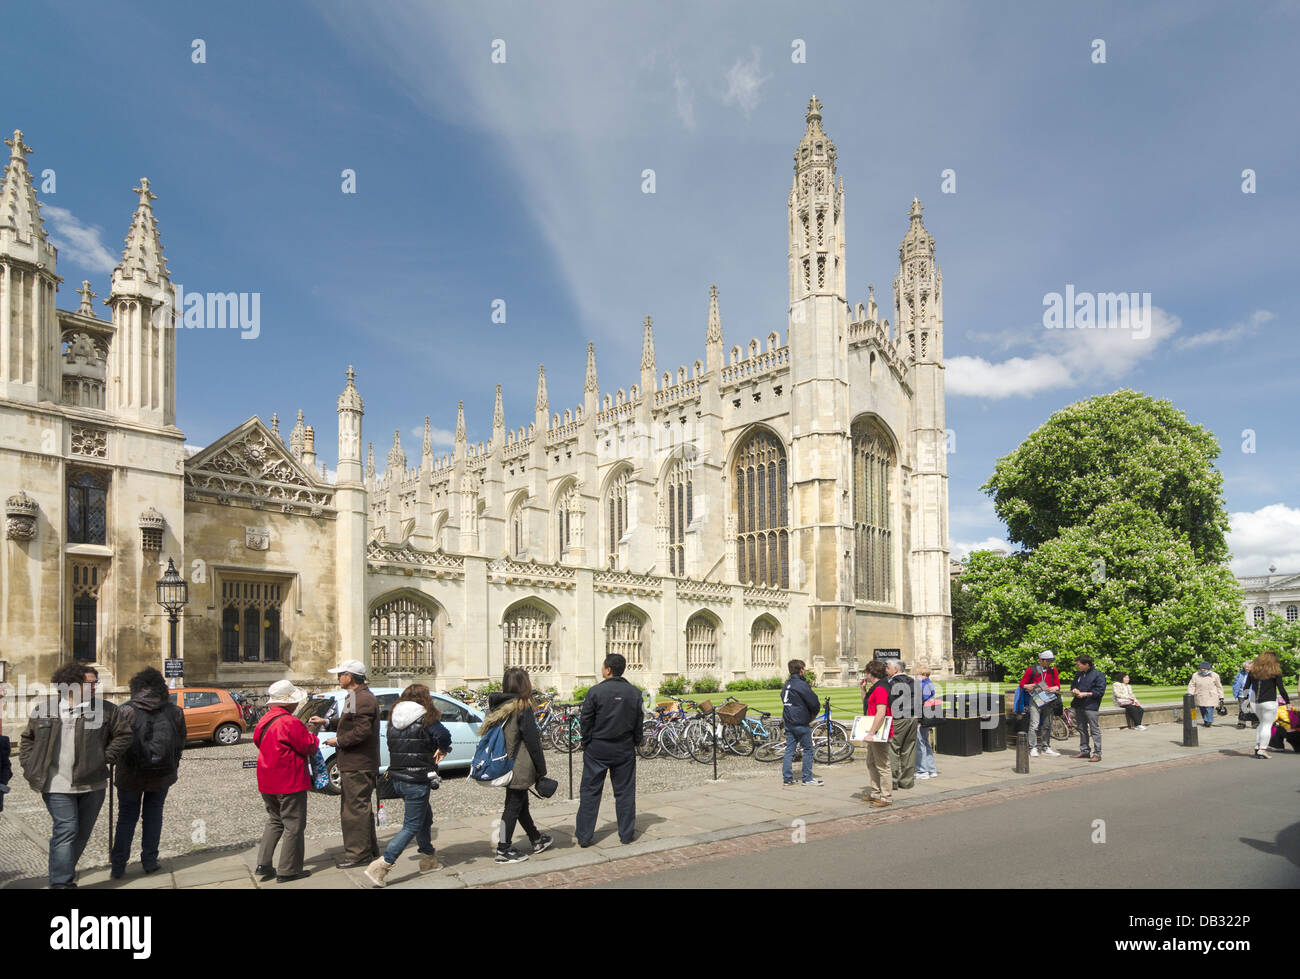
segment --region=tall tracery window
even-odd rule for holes
[[[645,670],[643,636],[645,620],[639,613],[630,607],[623,607],[612,612],[606,621],[606,655],[615,653],[624,655],[628,669]]]
[[[614,478],[609,487],[605,507],[607,550],[607,566],[611,569],[618,568],[618,544],[625,534],[627,529],[628,486],[631,470],[624,467]]]
[[[557,497],[556,511],[557,559],[562,560],[566,558],[572,545],[576,542],[574,531],[575,527],[574,512],[579,504],[577,483],[570,483]]]
[[[76,661],[92,662],[97,659],[97,630],[98,600],[102,578],[106,568],[97,563],[86,563],[74,562],[71,567],[72,591],[72,624],[73,656]]]
[[[524,508],[522,501],[513,508],[509,523],[507,544],[509,556],[515,559],[523,559],[525,552],[527,539],[525,531]]]
[[[891,444],[883,429],[871,419],[859,419],[851,428],[853,509],[854,517],[854,575],[855,597],[861,600],[890,603],[893,599],[892,578],[893,528],[890,489],[894,460]]]
[[[711,617],[704,613],[697,613],[688,620],[686,627],[687,651],[687,671],[715,670],[717,666],[717,649],[718,643],[716,626]]]
[[[275,662],[281,659],[280,609],[285,588],[282,582],[223,578],[221,584],[222,617],[221,656],[223,662]]]
[[[774,620],[767,616],[762,616],[755,620],[751,630],[751,669],[775,668],[777,664],[777,625]]]
[[[106,499],[108,484],[107,476],[97,472],[85,470],[70,474],[67,484],[67,543],[102,545],[106,543]]]
[[[759,430],[750,435],[737,455],[734,467],[738,579],[742,583],[784,588],[789,588],[787,465],[785,450],[777,437],[765,430]]]
[[[371,611],[369,645],[371,666],[378,670],[416,670],[429,673],[436,671],[437,639],[437,608],[407,596],[402,596],[379,604]]]
[[[679,457],[670,466],[665,482],[665,504],[668,533],[668,568],[671,575],[681,577],[686,574],[685,561],[685,533],[693,519],[693,486],[691,461],[685,457]]]
[[[525,602],[514,607],[507,613],[503,622],[504,642],[504,667],[520,667],[531,673],[546,672],[551,669],[552,617],[544,608],[531,602]]]

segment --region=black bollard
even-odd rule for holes
[[[1030,756],[1029,752],[1028,735],[1024,732],[1019,732],[1016,736],[1016,747],[1015,772],[1021,774],[1029,774],[1030,770],[1029,760]]]
[[[1183,747],[1195,747],[1199,745],[1198,734],[1195,722],[1196,709],[1194,695],[1186,694],[1183,699]]]
[[[572,801],[574,796],[573,789],[573,760],[574,750],[567,751],[568,757],[568,782],[569,800]],[[569,726],[571,722],[569,712],[572,708],[572,704],[565,708],[564,722],[566,727],[566,736],[571,737],[569,733]]]

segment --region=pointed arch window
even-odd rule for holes
[[[694,517],[693,508],[693,485],[691,460],[684,455],[674,461],[667,474],[665,482],[665,505],[668,535],[668,568],[671,575],[678,577],[685,576],[685,535]]]
[[[718,643],[716,626],[712,618],[704,613],[697,613],[687,623],[686,629],[687,649],[687,672],[696,672],[717,669],[717,651]]]
[[[108,476],[95,471],[83,470],[70,474],[67,484],[67,543],[102,545],[106,543],[106,500],[108,485]]]
[[[552,618],[548,611],[531,601],[526,601],[508,611],[503,621],[504,645],[504,664],[506,668],[521,667],[530,673],[547,672],[551,669]]]
[[[274,662],[281,660],[281,626],[280,609],[287,592],[288,582],[223,577],[220,585],[222,609],[221,657],[223,662]]]
[[[625,467],[611,480],[605,503],[606,541],[607,566],[612,570],[618,568],[618,545],[626,533],[628,520],[628,488],[631,472],[630,468]]]
[[[781,588],[789,588],[787,462],[784,447],[774,434],[759,429],[748,437],[737,455],[734,467],[737,564],[738,579],[741,583]]]
[[[870,419],[860,419],[851,427],[854,530],[854,579],[855,597],[860,600],[887,603],[893,601],[893,523],[890,487],[895,462],[891,441],[879,424]]]
[[[417,670],[423,673],[436,673],[438,611],[436,607],[407,596],[403,596],[382,602],[373,608],[370,615],[370,665],[377,671],[400,670]]]
[[[507,551],[510,557],[517,560],[524,560],[527,544],[527,537],[525,529],[524,508],[522,500],[513,507],[508,525]]]
[[[565,560],[569,555],[570,549],[577,543],[576,539],[574,514],[579,503],[577,483],[570,483],[557,497],[555,524],[556,528],[557,560]]]
[[[606,621],[606,654],[618,653],[624,656],[628,670],[645,670],[645,664],[643,635],[645,624],[645,618],[631,607],[623,607],[612,612]]]
[[[759,670],[777,667],[777,648],[778,628],[776,622],[768,616],[760,616],[753,624],[751,631],[751,669]]]

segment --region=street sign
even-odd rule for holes
[[[901,649],[880,649],[878,648],[873,650],[873,659],[878,661],[882,660],[897,659],[901,658]]]
[[[168,658],[163,661],[165,666],[164,673],[166,678],[182,678],[184,674],[183,658]]]
[[[244,760],[242,763],[242,768],[249,769],[256,768],[258,763],[257,760]]]

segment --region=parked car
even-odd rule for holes
[[[479,739],[478,730],[484,716],[482,712],[443,693],[432,694],[435,704],[442,713],[442,722],[451,735],[453,744],[451,751],[438,767],[443,770],[451,768],[469,768]],[[314,694],[297,709],[296,715],[305,722],[311,717],[336,715],[341,711],[346,692],[340,689],[326,693]],[[401,694],[401,688],[385,687],[370,687],[379,707],[381,773],[388,768],[388,751],[386,734],[389,712]],[[330,786],[325,791],[330,794],[339,794],[340,787],[334,748],[325,745],[326,741],[334,738],[337,732],[321,731],[317,734],[330,779]]]
[[[178,688],[170,692],[170,702],[181,706],[185,717],[187,740],[209,740],[218,745],[233,745],[238,743],[247,728],[240,707],[228,691],[218,687],[197,686]]]

